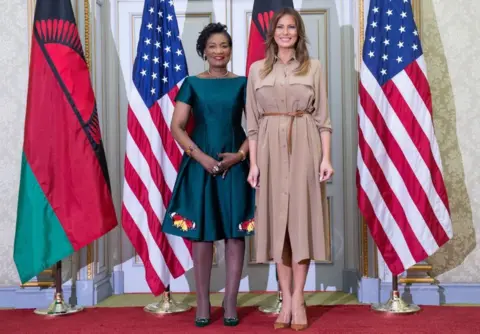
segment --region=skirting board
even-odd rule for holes
[[[447,283],[438,285],[422,284],[416,284],[408,286],[400,285],[400,293],[404,301],[420,305],[465,304],[480,304],[480,284],[456,283]],[[63,287],[64,300],[71,305],[91,306],[95,305],[113,294],[118,295],[123,294],[123,271],[114,271],[112,276],[104,279],[94,284],[93,281],[77,281],[75,286],[66,283]],[[344,292],[357,295],[360,302],[365,304],[384,303],[391,297],[391,282],[382,282],[377,278],[360,277],[357,270],[344,270],[343,281]],[[0,287],[0,308],[17,308],[21,309],[44,308],[48,307],[53,300],[55,290],[51,288],[38,288]]]
[[[21,288],[17,286],[15,287],[0,287],[0,308],[34,309],[39,308],[46,308],[54,301],[55,288],[47,288],[29,287]],[[93,306],[112,295],[112,288],[109,277],[95,283],[90,280],[78,280],[75,285],[65,284],[62,286],[63,294],[65,302],[72,305],[89,306]]]
[[[414,284],[408,285],[400,284],[399,287],[401,297],[405,302],[420,305],[468,304],[480,304],[480,284],[468,283],[443,283],[437,284]],[[358,284],[356,288],[358,300],[362,303],[368,304],[383,303],[387,302],[391,296],[392,286],[391,282],[382,282],[377,278],[359,277],[357,280]],[[345,279],[352,287],[357,273],[352,271],[349,278]]]
[[[24,288],[14,287],[4,287],[0,289],[0,308],[34,309],[39,308],[46,308],[54,301],[55,288],[50,288],[26,287]],[[72,297],[72,285],[65,285],[63,287],[63,294],[65,302],[71,304],[75,304],[71,297]]]

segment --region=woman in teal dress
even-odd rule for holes
[[[197,52],[209,65],[208,71],[185,79],[176,97],[176,104],[171,126],[172,135],[185,151],[171,199],[162,226],[163,232],[187,238],[193,241],[193,255],[197,305],[195,324],[200,327],[210,324],[210,312],[209,291],[213,254],[213,241],[225,239],[226,281],[224,303],[224,325],[235,326],[239,323],[236,308],[237,296],[242,272],[245,249],[245,237],[254,234],[254,211],[255,207],[254,190],[246,183],[249,167],[247,158],[248,154],[248,142],[241,123],[245,102],[247,77],[235,75],[227,70],[232,50],[232,40],[224,25],[216,22],[206,26],[200,34],[197,43]],[[190,117],[193,117],[194,128],[190,135],[186,130]]]

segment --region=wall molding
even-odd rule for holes
[[[12,286],[8,287],[0,287],[0,308],[30,309],[33,308],[47,308],[54,298],[55,288],[42,288],[34,287],[20,288],[17,286]],[[62,288],[65,302],[72,303],[72,285],[68,284],[64,284]]]
[[[408,303],[420,305],[471,304],[480,304],[480,284],[472,283],[441,283],[439,284],[430,284],[400,285],[399,288],[402,299]],[[73,305],[88,306],[94,306],[113,293],[117,295],[123,293],[123,273],[117,270],[111,279],[108,277],[97,283],[90,281],[77,281],[76,285],[63,284],[64,297],[67,302]],[[389,299],[391,292],[391,282],[382,282],[377,278],[360,277],[360,273],[355,270],[344,270],[344,292],[357,295],[358,300],[362,303],[367,304],[384,303]],[[30,309],[35,308],[46,308],[53,300],[55,288],[44,289],[35,287],[21,288],[17,286],[9,287],[0,287],[0,308]]]
[[[480,284],[474,283],[440,283],[436,284],[410,284],[412,285],[399,284],[399,290],[401,297],[405,302],[420,305],[432,305],[436,306],[450,304],[480,304]],[[383,282],[377,278],[362,277],[357,280],[357,294],[358,300],[362,303],[368,304],[383,303],[387,302],[391,295],[392,282]],[[351,273],[349,278],[353,281],[353,277],[359,273]]]
[[[29,309],[34,308],[45,308],[49,306],[53,300],[55,291],[55,287],[51,288],[27,287],[23,288],[16,286],[8,286],[6,287],[0,287],[0,309],[3,308]],[[62,289],[65,302],[72,305],[87,306],[93,306],[97,304],[112,295],[113,289],[111,278],[108,276],[97,282],[90,280],[78,280],[72,285],[70,282],[63,284]]]

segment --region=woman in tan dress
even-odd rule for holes
[[[326,202],[325,182],[334,174],[330,157],[331,125],[327,107],[327,98],[325,76],[320,62],[316,59],[310,59],[307,50],[304,24],[298,12],[290,8],[285,8],[272,17],[266,43],[266,58],[252,64],[248,80],[246,108],[251,165],[248,180],[251,186],[256,188],[256,261],[262,263],[272,260],[276,262],[279,282],[283,297],[282,310],[274,324],[275,328],[291,327],[297,330],[306,329],[307,321],[303,292],[310,260],[325,260],[327,252],[326,245],[326,225],[328,214]],[[292,277],[294,285],[291,290]]]

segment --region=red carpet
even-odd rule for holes
[[[273,331],[273,322],[275,317],[263,314],[253,307],[240,308],[241,324],[233,328],[224,327],[222,321],[222,311],[218,308],[214,310],[212,317],[214,321],[211,325],[201,329],[193,327],[194,309],[186,313],[159,317],[144,312],[142,308],[90,308],[78,314],[63,317],[47,318],[33,314],[32,310],[5,310],[0,312],[1,333],[36,333],[61,333],[65,334],[82,333],[126,333],[130,334],[141,333],[216,333],[284,333],[293,332],[289,329]],[[480,333],[480,307],[423,307],[421,312],[414,315],[398,316],[390,316],[373,312],[368,306],[350,305],[341,305],[337,306],[313,306],[308,308],[310,328],[302,333],[366,333],[370,334],[387,333]]]

